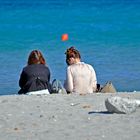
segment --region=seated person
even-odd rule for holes
[[[30,54],[28,58],[28,62],[27,66],[24,67],[20,76],[19,83],[20,88],[21,88],[18,93],[21,94],[28,94],[26,93],[33,94],[38,94],[40,93],[45,94],[49,94],[51,89],[50,86],[50,71],[41,52],[37,50],[33,50]]]
[[[96,92],[97,85],[96,74],[92,66],[83,62],[81,62],[81,57],[79,51],[74,48],[75,47],[70,47],[66,52],[66,62],[68,66],[67,69],[66,75],[66,79],[64,85],[64,86],[68,93],[73,93],[84,94]]]

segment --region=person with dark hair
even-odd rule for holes
[[[21,94],[49,94],[51,89],[50,84],[50,71],[42,54],[39,50],[33,50],[30,54],[28,58],[28,61],[27,66],[24,67],[20,76],[19,83],[20,88],[21,88],[18,93]]]
[[[75,93],[84,94],[96,92],[97,88],[97,83],[96,74],[94,68],[90,65],[83,62],[81,62],[81,57],[80,52],[73,47],[71,47],[65,52],[66,56],[66,62],[68,66],[67,69],[66,75],[66,79],[64,85],[64,86],[68,93]]]

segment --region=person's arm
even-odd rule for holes
[[[67,91],[68,92],[72,92],[73,90],[73,79],[71,71],[69,67],[67,69],[66,76],[66,80],[64,86]]]
[[[94,69],[90,64],[89,67],[91,71],[91,76],[93,83],[92,82],[93,87],[93,91],[94,93],[97,89],[97,79],[96,74]]]
[[[19,83],[20,88],[23,88],[26,83],[26,81],[24,72],[23,70],[20,76]]]
[[[93,84],[93,91],[94,93],[97,89],[97,80],[95,71],[92,67],[92,72]]]
[[[48,82],[50,82],[51,73],[49,67],[48,70]]]

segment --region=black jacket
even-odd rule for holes
[[[42,64],[31,64],[33,65],[29,65],[23,68],[22,72],[20,76],[19,83],[20,88],[21,88],[18,93],[20,94],[24,94],[31,91],[36,91],[44,89],[48,89],[49,91],[51,90],[50,83],[50,71],[48,67]]]

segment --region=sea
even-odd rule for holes
[[[29,53],[33,50],[36,49],[40,50],[43,54],[50,69],[51,73],[51,81],[54,79],[59,79],[63,83],[65,79],[65,75],[67,66],[65,62],[65,52],[67,48],[74,46],[80,51],[83,62],[90,64],[95,68],[98,84],[104,85],[107,81],[111,81],[119,93],[120,92],[131,92],[140,91],[140,0],[0,0],[0,95],[8,95],[17,94],[19,89],[20,89],[18,83],[22,69],[26,66]],[[69,36],[68,40],[64,41],[61,40],[61,36],[66,33]]]

